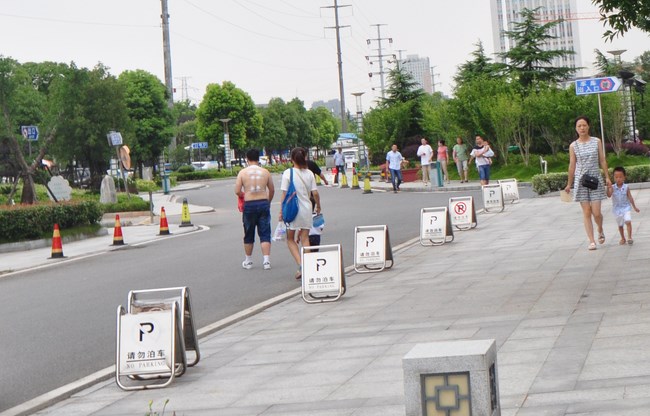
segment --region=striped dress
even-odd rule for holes
[[[599,166],[599,140],[592,136],[588,142],[582,143],[578,140],[573,142],[576,159],[576,165],[574,177],[574,181],[573,200],[577,202],[582,202],[597,201],[606,199],[604,183],[602,175]],[[581,185],[581,178],[586,173],[598,178],[599,184],[598,189],[591,190]]]

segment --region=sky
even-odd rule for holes
[[[250,95],[256,104],[266,104],[271,98],[280,97],[286,101],[299,97],[309,109],[313,101],[337,99],[339,95],[337,56],[333,0],[169,0],[172,71],[176,100],[187,99],[200,103],[208,84],[230,81]],[[164,81],[164,70],[160,0],[0,0],[0,55],[22,62],[75,62],[77,66],[92,68],[99,62],[109,67],[112,74],[117,75],[126,70],[142,69],[152,73]],[[384,54],[428,56],[434,69],[437,90],[450,95],[458,65],[469,61],[479,39],[490,57],[494,51],[489,0],[338,0],[340,29],[346,106],[352,113],[356,111],[355,93],[362,93],[361,104],[364,111],[373,106],[379,94],[379,76],[368,77],[368,73],[378,71],[377,64],[369,65],[366,56],[377,55],[377,42],[366,40],[379,38],[376,24],[380,29]],[[579,20],[581,49],[586,76],[593,75],[594,48],[603,51],[626,49],[622,60],[631,61],[650,48],[650,36],[636,29],[610,43],[602,39],[603,25],[596,19]],[[590,0],[577,0],[579,13],[583,16],[595,15],[597,10]]]

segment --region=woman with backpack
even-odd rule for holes
[[[312,204],[310,197],[315,200],[314,212],[321,213],[320,198],[314,176],[307,166],[306,154],[304,148],[294,148],[291,153],[291,159],[293,167],[284,171],[281,179],[282,205],[280,212],[279,221],[284,221],[287,226],[287,244],[290,252],[299,267],[294,278],[302,279],[300,250],[296,238],[296,234],[303,247],[309,247],[309,231],[313,225],[312,214]]]

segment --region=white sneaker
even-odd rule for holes
[[[252,269],[253,263],[252,261],[248,261],[244,260],[242,263],[242,267],[247,270]]]
[[[267,261],[263,263],[263,269],[265,270],[269,270],[271,269],[271,265],[269,261]]]

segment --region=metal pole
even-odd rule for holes
[[[378,42],[378,48],[380,56],[379,62],[380,82],[380,86],[382,99],[386,98],[385,97],[385,87],[384,74],[383,67],[382,48],[381,43],[380,24],[377,24]]]
[[[345,102],[344,86],[343,81],[342,58],[340,36],[340,31],[338,9],[338,4],[337,0],[334,0],[335,22],[336,37],[337,41],[338,73],[339,78],[340,100],[341,115],[342,127],[342,132],[347,132],[347,118]]]
[[[167,0],[161,0],[162,12],[161,19],[162,17],[163,41],[165,83],[168,94],[168,105],[171,109],[173,105],[173,84],[171,58],[170,40],[169,27],[169,17]]]
[[[604,155],[605,153],[605,137],[604,132],[603,117],[602,112],[601,95],[597,93],[598,97],[599,114],[600,118],[601,136],[603,152]]]

